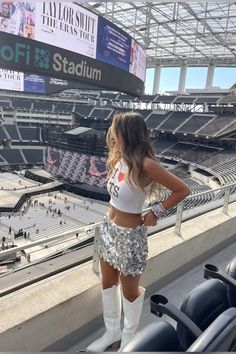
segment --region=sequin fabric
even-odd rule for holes
[[[105,216],[102,224],[98,248],[98,255],[115,268],[125,275],[134,275],[142,274],[145,268],[148,254],[147,237],[147,226],[141,225],[134,228],[130,228],[117,225],[106,216]]]

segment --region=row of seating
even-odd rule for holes
[[[211,171],[212,174],[216,176],[220,179],[222,186],[231,182],[235,182],[236,178],[236,174],[235,165],[236,161],[235,150],[231,149],[226,149],[228,150],[221,151],[216,154],[213,156],[201,162],[201,166],[202,165],[207,168],[208,171]]]
[[[40,128],[36,127],[26,127],[18,126],[14,124],[2,124],[0,127],[0,139],[3,140],[21,141],[40,141]]]
[[[149,129],[156,129],[160,131],[180,132],[204,136],[213,136],[218,135],[221,131],[230,126],[236,122],[236,115],[234,114],[226,115],[222,114],[206,113],[193,113],[190,111],[186,112],[178,111],[163,111],[163,113],[159,111],[160,112],[153,112],[149,114],[146,120],[147,125]]]
[[[155,322],[146,327],[142,332],[138,333],[134,339],[123,348],[123,352],[174,352],[178,351],[197,352],[234,352],[236,348],[236,257],[228,265],[225,273],[216,266],[211,264],[206,264],[204,268],[204,277],[208,280],[195,287],[184,299],[179,309],[169,302],[167,298],[161,294],[155,294],[150,297],[151,312],[160,318],[164,314],[169,316],[178,323],[176,329],[168,322],[161,321]]]
[[[28,149],[24,148],[15,148],[13,149],[7,148],[5,149],[0,149],[0,163],[2,163],[2,165],[6,164],[6,163],[10,165],[23,164],[43,164],[43,149],[36,149],[32,148]]]
[[[65,112],[72,112],[74,107],[74,103],[54,101],[46,100],[40,100],[34,99],[36,100],[28,99],[12,98],[10,107],[14,109],[23,110],[44,111]]]
[[[181,159],[192,162],[197,163],[204,161],[210,157],[221,151],[217,148],[200,145],[195,145],[195,144],[179,142],[172,140],[161,140],[157,139],[153,144],[157,154],[162,155],[166,157],[173,157],[177,159]]]
[[[119,93],[104,92],[93,94],[93,96],[91,91],[90,95],[81,95],[81,98],[86,97],[91,98],[95,100],[112,101],[117,102],[135,102],[152,103],[175,104],[193,104],[197,105],[204,104],[213,104],[220,103],[224,104],[229,103],[235,103],[235,96],[233,95],[221,96],[223,95],[170,95],[160,94],[148,95],[144,95],[140,97],[135,97],[127,94]],[[24,108],[25,107],[31,108],[30,100],[18,98],[11,98],[12,107]],[[58,102],[56,101],[52,101],[48,100],[49,105],[56,104],[57,106]],[[43,104],[42,100],[35,100],[36,104],[39,103]],[[2,102],[7,102],[3,96]],[[67,102],[62,104],[68,104]]]

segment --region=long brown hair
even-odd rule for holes
[[[145,176],[143,165],[143,158],[148,157],[157,161],[154,150],[149,138],[146,124],[142,115],[136,112],[117,112],[114,116],[110,127],[108,130],[106,139],[109,151],[108,153],[107,166],[108,173],[107,178],[111,176],[115,164],[122,158],[126,163],[128,167],[128,181],[132,186],[132,182],[143,190],[143,184]],[[158,195],[161,190],[161,186],[157,183],[153,181],[152,183],[151,192],[152,194],[154,189],[158,190]],[[122,147],[117,142],[117,136],[121,137],[123,143]]]

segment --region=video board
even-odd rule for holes
[[[71,151],[58,148],[54,147],[49,147],[45,150],[44,161],[44,169],[54,176],[58,178],[63,178],[73,183],[82,183],[102,188],[106,188],[106,178],[107,174],[106,167],[106,159],[102,157],[90,156],[76,152]]]
[[[45,94],[45,82],[46,82],[44,77],[38,75],[20,72],[14,71],[12,70],[0,69],[0,89],[7,90],[17,91],[21,92],[38,93]]]
[[[112,89],[114,85],[109,85],[106,75],[106,69],[108,72],[110,80],[117,82],[117,90],[137,95],[143,94],[144,84],[146,69],[146,57],[145,53],[139,44],[129,35],[111,22],[78,4],[71,2],[44,1],[36,2],[31,1],[25,2],[6,2],[2,2],[0,6],[0,31],[27,39],[21,42],[21,47],[25,46],[29,48],[30,52],[35,49],[28,40],[37,41],[49,46],[39,48],[38,53],[39,57],[44,52],[55,52],[59,47],[62,51],[53,57],[54,63],[50,67],[52,76],[57,73],[57,77],[62,79],[73,80],[78,79],[87,83],[90,78],[90,83],[100,87],[105,88]],[[43,63],[39,60],[37,70],[33,65],[28,68],[39,74]],[[10,60],[3,60],[5,69],[8,61],[8,67],[13,64]],[[3,46],[7,40],[12,41],[11,37],[3,37],[2,42]],[[6,56],[5,48],[0,53],[0,60]],[[113,72],[108,67],[113,67],[114,77],[110,76]],[[134,85],[130,86],[133,79]],[[70,54],[75,52],[77,56]],[[34,52],[34,57],[38,54]],[[122,80],[117,80],[121,76]],[[45,72],[46,76],[50,74]]]

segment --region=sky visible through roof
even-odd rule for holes
[[[218,87],[222,89],[227,89],[236,83],[236,68],[232,67],[230,68],[216,67],[214,74],[213,86]],[[167,91],[174,91],[178,90],[178,87],[180,68],[162,68],[161,73],[160,85],[159,92],[163,93]],[[186,89],[204,89],[206,80],[207,71],[207,67],[190,67],[187,69],[186,82]],[[152,94],[154,75],[154,69],[147,69],[145,85],[145,94]]]

